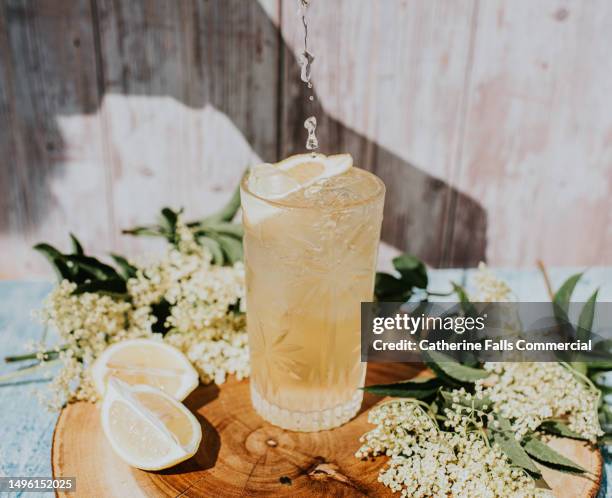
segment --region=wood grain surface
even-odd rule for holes
[[[374,427],[367,422],[367,410],[381,399],[367,394],[361,411],[354,420],[337,429],[315,433],[299,433],[282,430],[263,421],[254,411],[250,403],[248,382],[231,379],[222,386],[200,386],[186,401],[187,406],[194,412],[202,425],[203,441],[198,453],[191,459],[173,468],[158,472],[147,472],[129,467],[116,457],[101,430],[98,406],[85,403],[70,404],[60,415],[53,438],[52,465],[54,477],[77,476],[77,491],[65,497],[156,497],[311,496],[392,496],[391,492],[377,481],[377,476],[387,457],[380,457],[364,461],[355,458],[354,454],[359,446],[359,436]],[[558,498],[592,497],[596,495],[602,472],[602,460],[599,451],[577,441],[562,439],[550,443],[561,453],[578,462],[593,474],[587,478],[544,469],[542,473]],[[413,376],[417,370],[405,365],[369,365],[367,383],[389,382]]]
[[[153,241],[120,237],[119,229],[152,221],[162,205],[184,206],[191,218],[216,210],[231,191],[245,167],[261,160],[270,161],[304,149],[303,119],[310,113],[317,115],[323,152],[350,151],[359,165],[380,174],[389,189],[382,237],[389,243],[416,254],[433,266],[473,266],[485,258],[493,265],[532,265],[536,257],[551,265],[611,265],[612,223],[612,101],[609,97],[612,3],[606,0],[479,1],[475,0],[390,1],[344,0],[311,2],[310,24],[316,104],[306,101],[296,57],[302,46],[302,26],[296,14],[296,0],[187,0],[179,2],[156,0],[6,0],[0,3],[0,245],[5,256],[0,262],[0,278],[51,274],[45,261],[27,249],[40,240],[65,245],[67,230],[77,233],[92,253],[123,252],[133,254],[156,247]]]

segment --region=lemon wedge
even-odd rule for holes
[[[134,339],[119,342],[108,347],[98,358],[92,366],[92,376],[96,389],[102,397],[105,393],[107,381],[111,376],[119,379],[130,385],[142,384],[156,387],[179,401],[183,399],[196,388],[199,382],[198,374],[184,354],[177,349],[163,342],[149,339]]]
[[[275,164],[267,163],[257,165],[251,168],[247,182],[248,190],[253,196],[243,193],[241,198],[246,218],[250,223],[256,223],[276,213],[278,209],[261,200],[277,201],[314,183],[346,172],[353,166],[353,160],[350,154],[327,155],[308,153],[291,156]]]
[[[111,376],[107,385],[107,392],[102,406],[101,417],[103,430],[113,449],[120,458],[133,467],[145,470],[161,470],[175,465],[191,457],[196,453],[202,438],[201,427],[194,415],[183,405],[159,389],[144,385],[131,386]]]

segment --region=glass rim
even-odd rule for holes
[[[278,200],[268,199],[262,196],[256,194],[249,189],[248,185],[249,171],[244,175],[240,183],[241,190],[253,197],[274,207],[281,209],[299,209],[323,211],[327,212],[342,211],[369,204],[384,196],[386,192],[386,186],[382,180],[378,176],[371,172],[362,168],[354,167],[364,172],[373,178],[376,182],[378,187],[374,193],[363,199],[346,203],[341,206],[330,208],[323,206],[295,205]]]

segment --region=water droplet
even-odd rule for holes
[[[298,14],[302,16],[306,16],[307,10],[310,4],[310,0],[298,0]]]
[[[314,60],[314,56],[306,50],[299,56],[299,63],[301,67],[301,80],[305,83],[311,88],[312,84],[310,80],[311,76],[312,64]]]
[[[298,58],[298,61],[301,69],[300,74],[301,80],[306,84],[308,89],[312,89],[313,85],[311,79],[312,64],[314,60],[314,55],[308,51],[308,33],[307,10],[310,5],[311,0],[299,0],[299,5],[298,14],[300,15],[304,29],[304,49]],[[304,127],[308,130],[308,135],[306,143],[306,149],[312,151],[318,149],[318,141],[315,132],[317,123],[315,116],[310,116],[304,123]],[[307,100],[314,102],[314,96],[310,95]]]
[[[308,135],[306,145],[306,150],[316,150],[318,147],[318,141],[316,135],[316,130],[317,122],[315,116],[311,116],[305,120],[304,124],[304,128],[308,131]]]

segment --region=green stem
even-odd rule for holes
[[[433,292],[426,290],[426,294],[429,296],[443,297],[447,297],[453,294],[453,291],[447,293],[437,292]]]
[[[22,362],[20,361],[32,360],[37,359],[37,354],[39,353],[27,353],[29,354],[24,354],[18,355],[8,356],[4,358],[5,362],[5,363]]]
[[[5,357],[4,359],[6,363],[11,363],[38,359],[39,352],[34,352],[25,354],[9,356]],[[59,354],[58,350],[52,349],[54,350],[50,350],[42,352],[43,356],[47,359],[56,359]],[[60,351],[66,349],[66,347],[61,347]]]
[[[383,406],[394,403],[400,401],[408,402],[415,405],[419,406],[432,421],[435,425],[439,431],[439,425],[437,421],[437,415],[433,411],[430,405],[423,401],[415,398],[406,398],[398,397],[384,402],[377,406]]]
[[[33,372],[41,368],[50,366],[60,361],[56,359],[48,362],[44,362],[38,363],[30,367],[25,368],[11,372],[0,377],[0,384],[8,381],[22,376]]]

